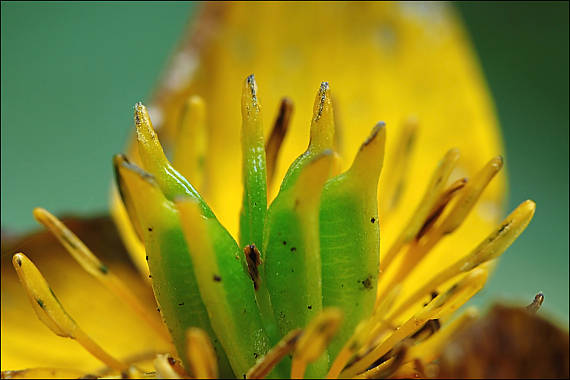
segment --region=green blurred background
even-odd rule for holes
[[[3,229],[22,231],[37,227],[30,211],[39,204],[55,213],[72,212],[87,215],[106,210],[112,174],[111,156],[122,150],[132,123],[131,109],[135,102],[147,100],[194,7],[188,3],[40,3],[2,2],[1,133],[1,216]],[[529,302],[538,290],[546,293],[545,312],[567,326],[569,317],[569,223],[568,188],[569,126],[568,3],[542,3],[457,3],[480,58],[497,107],[506,146],[506,156],[510,179],[509,210],[530,197],[537,202],[537,212],[530,226],[503,258],[487,286],[471,303],[481,305],[497,299]]]

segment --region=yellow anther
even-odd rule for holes
[[[294,349],[296,343],[303,331],[302,329],[296,329],[289,332],[286,336],[281,339],[277,345],[276,345],[261,358],[256,363],[246,374],[246,378],[251,379],[261,379],[271,372],[272,369],[287,355]]]
[[[60,242],[70,254],[85,270],[99,281],[108,289],[122,300],[128,305],[151,327],[166,341],[169,342],[170,338],[160,321],[143,306],[137,298],[121,280],[115,275],[110,270],[107,266],[98,259],[80,239],[53,215],[43,208],[35,208],[34,215],[37,221],[44,225]]]
[[[99,346],[84,332],[80,328],[65,310],[49,286],[47,282],[35,265],[22,253],[18,253],[13,256],[12,263],[38,317],[41,321],[57,335],[74,339],[96,358],[115,370],[120,371],[127,370],[129,366],[112,357]]]
[[[480,315],[476,308],[470,307],[461,315],[447,326],[434,334],[434,335],[425,341],[413,346],[407,353],[404,362],[407,362],[415,359],[419,359],[424,363],[428,363],[438,358],[444,346],[448,343],[451,336],[475,320]]]
[[[390,211],[394,209],[398,204],[404,190],[411,154],[418,127],[418,121],[414,117],[410,117],[403,123],[400,137],[395,144],[389,146],[389,150],[390,160],[393,164],[386,171],[383,181],[383,187],[381,203],[386,215],[390,215]]]
[[[186,331],[187,351],[187,358],[190,368],[191,373],[195,378],[208,379],[218,378],[218,370],[216,354],[208,336],[207,333],[200,329],[196,328],[191,328]]]
[[[90,274],[98,279],[108,275],[109,271],[108,267],[101,262],[84,244],[81,240],[53,215],[43,208],[35,208],[33,212],[35,219],[46,227],[58,240],[79,264]]]
[[[205,163],[207,154],[207,142],[206,107],[203,99],[198,96],[191,96],[187,101],[184,110],[182,114],[181,121],[174,147],[173,166],[184,176],[190,180],[197,190],[204,194],[206,185]]]
[[[412,271],[431,249],[446,235],[452,232],[461,225],[491,180],[503,166],[503,158],[499,156],[492,159],[458,192],[455,200],[446,213],[440,217],[441,221],[428,230],[421,240],[415,240],[406,253],[390,283],[385,285],[382,289],[387,289],[404,280],[405,276]]]
[[[487,278],[488,272],[484,269],[475,269],[464,278],[453,286],[443,294],[437,297],[423,309],[417,313],[402,325],[390,336],[370,352],[362,357],[346,370],[341,373],[340,377],[351,377],[363,372],[375,361],[393,348],[396,344],[417,331],[430,319],[438,319],[446,316],[452,313],[456,310],[482,288]]]
[[[452,232],[461,225],[493,177],[500,171],[503,166],[503,159],[501,156],[497,156],[489,161],[482,170],[473,177],[462,190],[461,194],[440,227],[441,230],[440,234],[448,234]]]
[[[402,248],[406,244],[416,237],[438,200],[450,175],[458,160],[460,155],[458,149],[450,149],[443,158],[434,172],[424,195],[406,226],[387,252],[380,261],[380,270],[385,271]],[[381,275],[378,279],[382,279]]]
[[[303,334],[296,345],[292,363],[291,378],[296,379],[303,378],[307,364],[315,361],[323,354],[328,344],[334,336],[340,326],[343,317],[341,311],[336,308],[328,308],[323,310],[321,314],[314,318],[306,328]]]
[[[377,304],[371,317],[361,322],[356,328],[354,333],[341,350],[335,359],[327,375],[327,379],[336,379],[341,372],[352,357],[365,345],[371,345],[390,327],[384,319],[396,300],[401,290],[401,286],[396,286],[383,298],[381,302]]]
[[[475,268],[484,263],[497,258],[513,243],[529,224],[534,214],[536,205],[533,201],[527,200],[519,205],[512,213],[507,216],[501,224],[478,245],[472,252],[437,274],[411,295],[392,313],[389,319],[392,320],[417,302],[423,297],[457,275],[467,272]]]

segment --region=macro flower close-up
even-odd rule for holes
[[[2,378],[568,378],[568,4],[491,5],[399,2],[207,2],[180,4],[2,3]],[[507,88],[543,65],[545,73],[529,74],[524,88]],[[518,36],[513,42],[492,33],[495,29]],[[519,123],[533,114],[544,124]],[[512,43],[514,54],[499,48],[501,41]],[[525,35],[517,21],[532,31]],[[537,30],[525,23],[533,17]]]

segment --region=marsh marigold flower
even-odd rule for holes
[[[451,321],[452,314],[484,286],[493,264],[527,226],[536,210],[533,201],[524,201],[501,221],[505,180],[499,133],[491,102],[473,53],[453,10],[442,4],[355,3],[271,4],[206,4],[173,58],[148,109],[139,102],[134,107],[135,134],[125,154],[113,157],[116,185],[112,193],[112,216],[137,272],[104,237],[113,231],[100,217],[85,225],[65,224],[41,207],[33,214],[65,248],[65,253],[34,237],[10,246],[23,252],[12,255],[12,268],[2,265],[2,367],[6,376],[78,377],[82,375],[173,378],[186,377],[357,377],[424,376],[438,369],[436,361],[450,337],[477,316],[470,308]],[[40,321],[63,340],[52,335],[32,317],[24,291]],[[542,301],[541,295],[532,306],[535,310]],[[16,274],[25,290],[15,285]]]

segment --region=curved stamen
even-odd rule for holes
[[[409,243],[418,233],[428,217],[430,212],[434,207],[460,155],[458,149],[451,149],[445,155],[438,165],[432,176],[429,184],[421,201],[418,205],[407,225],[404,228],[380,262],[380,271],[383,272],[389,267],[393,260],[405,244]],[[383,276],[379,276],[380,281]]]
[[[441,217],[441,222],[434,226],[423,236],[421,240],[415,240],[406,253],[390,282],[382,289],[389,289],[402,281],[419,263],[432,248],[446,235],[451,233],[461,225],[478,200],[481,195],[491,180],[501,169],[503,165],[503,160],[501,155],[490,160],[467,184],[457,195],[457,198],[447,214]]]
[[[350,377],[355,375],[364,371],[379,358],[386,354],[399,342],[418,331],[429,319],[437,319],[450,314],[456,310],[482,288],[486,281],[488,273],[483,269],[476,269],[471,272],[463,279],[453,286],[445,293],[437,297],[423,309],[417,313],[402,325],[390,336],[382,343],[374,348],[373,350],[358,360],[351,366],[341,373],[341,377]]]
[[[502,255],[526,228],[533,217],[536,205],[533,201],[527,200],[519,205],[512,213],[507,216],[501,224],[478,245],[472,252],[437,274],[429,280],[420,288],[407,298],[391,315],[388,319],[392,320],[420,300],[424,296],[454,277],[471,270],[484,263],[497,258]]]
[[[191,328],[186,331],[187,351],[187,357],[191,372],[195,378],[204,379],[211,379],[218,378],[218,368],[217,361],[214,349],[207,334],[203,330],[196,328]]]
[[[302,329],[295,329],[290,332],[281,339],[277,345],[276,345],[261,358],[256,363],[246,374],[246,378],[251,379],[261,379],[271,372],[272,369],[287,355],[294,349],[297,342],[303,331]]]
[[[343,317],[341,311],[335,307],[326,309],[309,323],[296,345],[292,362],[291,379],[298,379],[303,378],[307,364],[314,362],[322,355],[331,339],[332,339],[340,326]]]
[[[138,316],[146,322],[151,327],[167,342],[171,341],[170,337],[160,321],[151,314],[141,303],[138,299],[128,288],[115,274],[111,272],[107,265],[101,262],[81,240],[60,221],[53,215],[43,208],[35,208],[34,215],[37,221],[44,225],[59,241],[66,249],[69,254],[89,273],[134,310]]]
[[[127,370],[129,366],[113,357],[105,351],[96,343],[82,330],[65,310],[49,286],[47,282],[35,265],[22,253],[18,253],[13,256],[12,263],[23,286],[39,319],[58,336],[70,338],[76,341],[95,357],[100,360],[106,365],[120,372]]]

